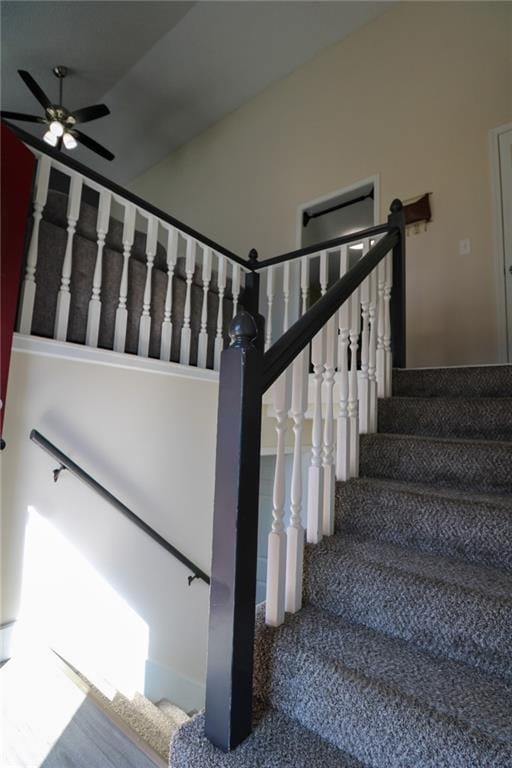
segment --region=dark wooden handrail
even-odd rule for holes
[[[177,549],[140,518],[67,456],[36,430],[31,430],[30,438],[33,442],[52,456],[59,462],[60,467],[54,471],[54,479],[57,480],[62,469],[66,469],[114,507],[146,534],[173,556],[195,575],[188,577],[189,586],[195,579],[199,579],[210,585],[210,577]]]
[[[247,259],[242,258],[194,229],[112,181],[54,148],[8,121],[3,121],[17,137],[26,144],[51,157],[58,162],[83,175],[131,203],[183,232],[223,255],[247,269],[252,269]]]
[[[339,247],[339,246],[356,242],[373,237],[379,234],[390,232],[390,227],[389,222],[374,226],[335,238],[330,240],[317,243],[261,261],[256,261],[254,258],[249,260],[250,267],[256,271],[285,262],[295,260],[304,256]]]
[[[224,751],[232,750],[250,734],[252,726],[252,696],[258,520],[261,414],[262,395],[283,372],[391,250],[393,263],[393,280],[390,309],[391,313],[393,365],[405,367],[405,221],[401,200],[392,202],[387,224],[378,230],[388,233],[298,321],[263,355],[264,320],[244,310],[238,313],[230,326],[231,346],[222,352],[220,372],[214,513],[206,698],[205,733],[210,741]],[[253,273],[251,277],[257,280],[260,275]]]
[[[263,358],[262,393],[267,390],[293,361],[298,354],[308,345],[320,330],[388,253],[399,241],[400,233],[398,228],[393,228],[386,236],[370,249],[366,255],[362,258],[343,276],[339,278],[333,286],[268,349]]]

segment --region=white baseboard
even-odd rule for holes
[[[10,621],[0,627],[0,663],[9,659],[12,655],[12,646],[15,621]]]
[[[199,710],[204,707],[205,695],[205,685],[181,675],[169,668],[154,661],[147,659],[145,673],[145,685],[144,696],[155,702],[161,699],[167,699],[176,704],[185,711]]]

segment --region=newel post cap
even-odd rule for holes
[[[390,211],[393,213],[397,213],[403,210],[403,204],[401,200],[397,198],[395,198],[392,202],[390,207]]]
[[[235,347],[242,348],[250,346],[258,334],[256,323],[252,315],[248,312],[244,310],[240,310],[236,315],[231,322],[229,332],[231,340],[231,347]]]

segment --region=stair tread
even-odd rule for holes
[[[510,643],[510,632],[512,625],[512,574],[506,571],[474,564],[457,559],[439,556],[391,544],[355,537],[344,537],[338,535],[324,541],[306,553],[305,593],[307,600],[322,609],[408,642],[435,655],[462,661],[487,674],[495,675],[512,682],[512,649]]]
[[[470,439],[466,438],[440,437],[385,433],[361,434],[360,445],[360,476],[377,477],[410,482],[434,483],[441,487],[451,487],[487,493],[512,494],[512,441]]]
[[[512,397],[469,397],[461,396],[431,397],[406,395],[387,398],[379,401],[378,416],[379,432],[468,438],[512,441]]]
[[[277,710],[271,709],[264,714],[249,737],[231,753],[225,753],[213,746],[204,735],[204,714],[199,714],[182,727],[174,737],[171,747],[171,765],[175,768],[188,768],[198,764],[212,768],[229,768],[242,765],[246,768],[326,768],[365,768],[364,764],[348,755]]]
[[[488,493],[475,491],[468,489],[446,486],[425,482],[417,482],[367,476],[363,476],[346,481],[337,483],[341,486],[348,482],[352,485],[356,485],[362,488],[389,490],[394,492],[441,498],[448,500],[455,500],[462,501],[468,505],[482,503],[491,504],[506,511],[512,511],[512,495],[504,493]]]
[[[466,397],[475,396],[495,397],[512,396],[512,365],[484,365],[482,366],[464,366],[444,368],[397,369],[393,370],[393,394],[398,395],[408,395],[412,394],[435,398],[449,395]]]
[[[413,433],[409,434],[401,433],[392,433],[379,432],[368,434],[361,434],[361,440],[370,440],[381,439],[398,441],[402,440],[410,440],[425,444],[432,443],[442,445],[456,444],[462,446],[487,446],[494,449],[502,447],[508,449],[512,449],[512,440],[497,440],[447,436],[418,435]]]
[[[277,629],[261,627],[262,636],[257,645],[257,673],[262,695],[288,715],[307,722],[309,727],[371,765],[402,766],[419,765],[423,767],[480,765],[507,766],[512,756],[512,687],[459,662],[437,657],[398,639],[308,605]],[[492,756],[495,762],[474,762],[476,753]]]
[[[358,563],[367,563],[392,571],[409,574],[424,579],[443,583],[447,586],[459,587],[477,592],[483,596],[507,601],[512,607],[512,574],[504,570],[439,555],[422,552],[415,549],[385,542],[377,542],[363,537],[336,534],[322,540],[321,544],[315,546],[314,557],[320,557],[327,553],[333,553],[342,561],[354,560]]]

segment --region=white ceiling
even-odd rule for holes
[[[2,3],[2,109],[39,114],[38,104],[16,73],[19,68],[27,69],[53,99],[59,86],[50,69],[57,64],[67,65],[74,74],[66,81],[64,102],[71,110],[97,102],[105,102],[113,114],[84,126],[83,131],[109,148],[117,157],[111,164],[81,147],[72,153],[77,160],[124,184],[277,80],[284,77],[323,49],[387,10],[389,2],[296,2],[292,0],[277,2],[179,2],[67,0],[35,2],[6,1]],[[40,137],[42,128],[28,123],[16,124]]]

